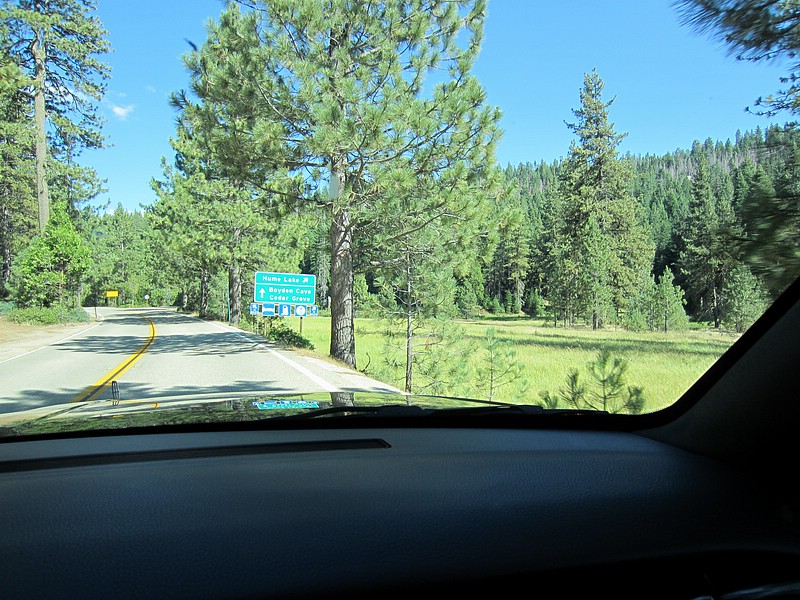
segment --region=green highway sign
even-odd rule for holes
[[[316,276],[307,274],[278,273],[268,272],[255,272],[254,301],[260,303],[310,304],[314,304],[316,299]]]

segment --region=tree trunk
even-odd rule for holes
[[[200,317],[205,318],[208,314],[208,300],[209,290],[208,271],[204,268],[201,274],[200,296],[198,311]]]
[[[350,222],[350,214],[346,207],[342,207],[341,196],[345,191],[345,176],[339,160],[333,159],[331,163],[330,197],[332,205],[331,231],[331,281],[330,285],[331,303],[331,356],[356,369],[356,342],[355,327],[353,323],[353,232]]]
[[[234,325],[238,325],[241,315],[241,286],[240,269],[238,264],[234,260],[229,267],[229,291],[230,313],[230,322]]]
[[[33,45],[33,52],[35,67],[35,85],[34,108],[36,180],[36,188],[39,216],[39,231],[43,232],[48,221],[50,209],[46,175],[47,146],[46,129],[45,89],[46,83],[46,51],[43,31],[39,28],[36,33],[36,38]]]
[[[240,242],[241,232],[239,228],[234,228],[232,236],[232,242],[230,246],[230,255],[228,291],[229,299],[229,322],[237,326],[241,316],[241,280],[240,267],[238,263],[235,251]]]
[[[410,394],[412,390],[413,366],[413,325],[412,288],[410,268],[407,271],[406,308],[406,362],[405,385],[405,391]]]
[[[719,300],[719,295],[717,291],[717,287],[716,284],[712,286],[712,312],[714,323],[714,328],[719,329],[721,322]]]
[[[11,241],[13,233],[10,223],[10,216],[5,209],[0,217],[0,226],[4,230],[0,234],[0,239],[2,242],[2,266],[0,270],[0,300],[5,296],[7,289],[6,287],[10,278],[11,268],[13,259],[11,247]]]
[[[318,304],[324,309],[328,308],[330,268],[330,258],[325,252],[320,251],[317,256],[316,265],[317,287],[319,294]]]
[[[334,204],[330,234],[332,247],[331,254],[331,283],[330,287],[331,305],[331,332],[330,355],[356,369],[354,321],[352,246],[352,232],[349,211],[345,208],[339,208]],[[332,179],[338,179],[339,186],[344,175],[333,172]]]
[[[2,271],[0,274],[0,297],[4,296],[6,292],[11,269],[12,257],[9,245],[7,243],[3,245],[2,252]]]

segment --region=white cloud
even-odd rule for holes
[[[155,86],[151,85],[146,85],[145,88],[145,90],[151,93],[155,93],[157,90]]]
[[[128,116],[134,109],[134,105],[121,106],[117,105],[112,105],[112,110],[115,116],[121,120],[125,120]]]

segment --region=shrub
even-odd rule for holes
[[[18,305],[28,307],[44,306],[49,307],[57,305],[76,295],[82,275],[89,269],[91,262],[91,253],[72,223],[64,203],[54,203],[51,216],[43,233],[34,237],[31,243],[15,258],[11,287],[15,292],[15,298]]]
[[[282,323],[278,322],[273,322],[267,328],[266,335],[267,339],[287,345],[296,348],[303,348],[313,350],[314,346],[309,340],[294,330]]]
[[[503,308],[498,298],[493,296],[489,302],[487,307],[486,307],[489,312],[493,314],[503,314]]]
[[[8,314],[9,321],[20,324],[37,325],[49,325],[82,322],[89,322],[89,317],[85,310],[79,307],[72,308],[61,305],[56,305],[49,307],[13,308]]]

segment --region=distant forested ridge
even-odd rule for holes
[[[706,140],[664,155],[620,156],[630,167],[627,199],[635,205],[640,234],[650,249],[646,272],[596,326],[658,330],[684,328],[688,319],[737,330],[747,327],[796,275],[791,258],[797,251],[798,237],[791,234],[791,215],[777,221],[762,216],[773,205],[788,202],[797,180],[799,133],[790,126],[744,131],[725,141]],[[85,303],[101,296],[106,288],[120,289],[123,302],[140,302],[178,303],[208,315],[230,318],[230,287],[238,286],[240,304],[252,299],[252,275],[255,270],[271,269],[316,273],[320,306],[326,309],[330,277],[326,233],[313,212],[289,215],[283,228],[249,208],[245,214],[254,224],[236,227],[238,221],[211,217],[224,214],[196,190],[162,192],[162,198],[142,213],[118,207],[112,211],[84,209],[77,221],[96,257],[83,285]],[[508,165],[502,170],[507,193],[494,203],[484,240],[470,256],[422,255],[416,266],[429,287],[448,303],[429,302],[419,310],[466,318],[484,312],[547,318],[558,326],[592,326],[592,310],[573,307],[568,313],[552,294],[565,274],[554,261],[552,248],[560,244],[551,219],[566,164],[563,160]],[[356,314],[382,316],[390,304],[400,307],[402,299],[396,287],[387,286],[386,267],[375,259],[377,240],[354,249]],[[259,251],[252,244],[242,253],[233,244],[256,232]],[[218,212],[204,216],[188,210],[193,205]],[[445,273],[441,269],[443,259],[451,264]],[[232,206],[231,219],[242,213]],[[598,282],[604,275],[595,270]]]
[[[796,190],[800,135],[792,125],[774,126],[736,133],[731,139],[696,141],[690,147],[662,155],[627,155],[621,158],[633,168],[629,188],[646,233],[654,247],[649,277],[655,285],[667,270],[684,295],[685,311],[692,320],[720,326],[725,322],[739,331],[797,276],[798,239]],[[507,165],[503,173],[515,192],[509,199],[525,217],[513,236],[501,237],[494,256],[483,273],[485,282],[481,306],[493,311],[522,312],[532,315],[550,314],[556,324],[587,324],[591,315],[566,314],[552,300],[552,292],[561,274],[552,268],[547,243],[554,235],[545,229],[566,161],[560,160],[549,163],[541,162]],[[648,325],[641,320],[641,297],[632,295],[627,308],[606,323],[638,328]],[[514,254],[518,238],[531,242],[525,244],[524,261]],[[651,293],[651,283],[643,280],[639,292]],[[523,270],[513,268],[522,261],[528,266]]]

